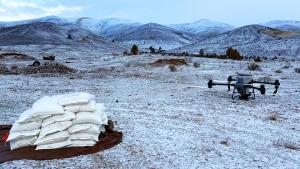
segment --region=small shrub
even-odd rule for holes
[[[260,65],[259,65],[254,62],[253,62],[248,65],[248,69],[252,71],[257,70],[261,69],[260,68]]]
[[[278,113],[272,113],[268,118],[267,116],[267,120],[274,121],[278,121],[280,117]]]
[[[122,53],[125,55],[129,55],[129,53],[127,49]]]
[[[11,69],[15,70],[19,68],[18,67],[17,65],[13,65],[12,64]]]
[[[176,66],[174,65],[169,65],[169,68],[171,72],[176,72],[177,70]]]
[[[150,54],[151,52],[152,54],[156,52],[155,49],[155,47],[154,49],[151,45],[149,49],[150,50]]]
[[[296,151],[299,151],[300,150],[300,146],[295,143],[291,142],[287,140],[280,140],[278,141],[273,143],[273,145],[280,147],[284,147],[284,148]]]
[[[139,53],[139,49],[137,45],[133,45],[131,49],[131,54],[134,55],[138,55]]]
[[[296,68],[295,71],[296,73],[300,73],[300,68]]]
[[[257,57],[253,59],[255,60],[253,61],[258,62],[262,62],[262,59],[259,57]]]
[[[197,62],[193,63],[193,65],[195,68],[199,68],[200,67],[200,63],[195,63]]]
[[[284,72],[280,69],[279,69],[274,72],[279,74]]]
[[[54,61],[55,61],[55,58],[57,58],[53,55],[45,55],[47,56],[43,56],[43,60]]]
[[[229,141],[227,140],[223,140],[225,141],[221,141],[220,144],[227,146],[229,146]]]
[[[238,50],[232,48],[228,48],[226,52],[226,56],[227,55],[229,59],[236,60],[242,60],[243,58],[240,54]]]

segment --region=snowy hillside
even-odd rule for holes
[[[137,27],[143,25],[140,23],[125,19],[113,18],[103,19],[83,18],[79,18],[76,23],[82,27],[91,31],[99,35],[112,40],[120,37],[127,33],[133,29]]]
[[[235,29],[234,28],[234,27],[228,24],[217,22],[211,21],[206,19],[202,19],[192,23],[177,24],[171,25],[169,26],[173,28],[181,31],[193,33],[198,35],[200,39],[204,39],[208,37],[211,37],[220,33],[221,33]]]
[[[300,21],[288,20],[290,21],[278,20],[274,20],[263,24],[264,25],[269,27],[276,28],[288,31],[291,31],[300,32]]]
[[[180,48],[173,50],[173,52],[180,52],[185,51],[193,53],[198,53],[200,49],[204,49],[206,53],[211,53],[224,54],[227,49],[231,47],[238,49],[243,55],[252,56],[283,56],[300,57],[300,35],[296,33],[292,32],[288,32],[259,25],[251,25],[243,27],[227,32],[223,33],[209,39]]]
[[[18,25],[34,23],[39,22],[48,22],[60,24],[69,23],[74,22],[74,19],[69,19],[61,17],[53,16],[48,16],[44,17],[35,19],[24,20],[18,21],[4,22],[0,22],[0,27],[5,27],[18,26]]]
[[[89,31],[78,26],[74,24],[59,24],[47,22],[34,22],[36,23],[25,24],[16,26],[0,28],[0,45],[3,46],[26,45],[78,45],[85,45],[97,47],[113,51],[121,51],[122,48],[118,46],[107,41],[101,37],[96,35]]]
[[[132,45],[133,44],[137,44],[142,47],[145,48],[149,48],[151,45],[155,48],[163,47],[161,48],[165,49],[171,49],[192,43],[197,40],[195,39],[193,34],[185,33],[166,26],[161,25],[153,23],[149,23],[138,27],[120,38],[116,39],[119,42]]]

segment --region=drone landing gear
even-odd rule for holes
[[[252,90],[247,93],[249,94],[245,94],[247,92],[242,92],[238,91],[238,89],[234,87],[233,93],[232,95],[232,99],[235,100],[237,98],[241,100],[246,100],[248,101],[250,99],[255,100],[256,98],[255,91],[253,87]],[[240,94],[240,93],[244,93],[244,94]],[[245,90],[247,89],[242,89]]]

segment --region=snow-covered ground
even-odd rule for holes
[[[72,67],[83,70],[93,70],[92,73],[76,73],[75,75],[27,75],[7,76],[0,75],[0,124],[12,124],[23,111],[30,107],[33,102],[42,96],[77,91],[84,91],[89,92],[97,96],[97,102],[102,102],[106,104],[108,116],[116,122],[116,129],[124,132],[123,143],[109,150],[90,155],[58,160],[40,161],[22,160],[1,164],[0,168],[159,168],[279,168],[300,169],[300,74],[295,73],[294,69],[300,65],[298,61],[290,62],[291,66],[286,69],[281,69],[288,64],[284,61],[265,61],[261,63],[262,71],[256,71],[250,72],[258,77],[269,76],[274,79],[278,78],[282,82],[277,96],[272,95],[273,87],[267,87],[267,96],[258,95],[256,100],[245,101],[237,100],[231,100],[231,93],[226,92],[226,87],[207,88],[207,83],[210,78],[221,80],[227,79],[228,75],[238,72],[247,72],[248,61],[238,61],[197,58],[189,58],[190,65],[177,67],[178,72],[171,72],[167,66],[157,67],[152,67],[148,65],[163,56],[131,56],[127,57],[104,55],[93,53],[87,54],[70,51],[65,52],[57,51],[58,61]],[[200,64],[199,69],[192,66],[195,62]],[[280,68],[284,73],[278,74],[274,72]],[[277,120],[270,120],[270,117],[275,114]],[[38,57],[38,53],[30,51],[34,56]],[[82,56],[79,61],[77,54]]]

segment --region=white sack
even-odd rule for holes
[[[52,149],[58,149],[66,147],[72,144],[73,143],[69,140],[68,140],[61,142],[52,144],[40,145],[37,146],[35,150],[39,150]]]
[[[67,147],[89,147],[93,146],[98,142],[91,140],[72,140],[72,144]]]
[[[14,140],[10,141],[10,149],[13,150],[25,147],[28,147],[33,146],[35,141],[36,141],[37,137],[37,136],[34,137],[24,138],[16,140]]]
[[[41,115],[53,115],[64,114],[64,111],[62,106],[58,104],[57,104],[56,100],[48,96],[45,96],[34,103],[32,107],[32,115],[33,117]]]
[[[37,139],[34,144],[35,145],[41,145],[52,144],[62,142],[68,140],[70,135],[69,134],[67,131],[61,131],[63,132],[59,132],[47,135],[47,136],[41,139]]]
[[[106,131],[105,126],[101,126],[100,129],[100,133],[105,133]]]
[[[52,124],[56,122],[68,121],[72,121],[71,120],[75,119],[75,114],[73,112],[69,112],[65,111],[65,113],[61,115],[58,115],[52,116],[46,119],[42,122],[42,126],[44,127],[48,125]]]
[[[101,124],[106,125],[108,125],[108,117],[106,113],[105,112],[105,108],[104,104],[97,103],[96,106],[97,108],[96,113],[100,116],[101,120]]]
[[[92,128],[92,129],[99,128],[100,126],[100,125],[89,123],[82,123],[80,124],[76,124],[72,125],[69,129],[68,127],[68,132],[71,133],[82,132],[80,131],[86,130]]]
[[[101,125],[102,124],[102,120],[100,116],[95,112],[80,112],[76,114],[76,118],[72,121],[74,125],[75,124],[88,123],[90,123]]]
[[[29,110],[24,111],[21,115],[19,119],[16,121],[19,123],[24,123],[35,122],[39,122],[51,116],[52,115],[43,115],[34,117],[32,116],[33,112],[32,114],[32,109],[27,109]]]
[[[98,140],[99,134],[95,134],[79,133],[73,133],[75,134],[70,134],[70,140],[87,140],[100,141]]]
[[[57,103],[63,106],[73,105],[84,104],[88,104],[91,100],[95,100],[95,96],[88,93],[78,92],[74,93],[72,93],[63,95],[59,95],[52,97],[55,98],[57,101]]]
[[[43,127],[40,132],[38,139],[41,139],[45,137],[46,135],[58,132],[63,131],[70,127],[72,124],[72,122],[70,121],[66,121],[64,122],[57,122],[47,126]]]
[[[32,130],[39,129],[41,128],[42,124],[41,122],[35,122],[23,123],[15,122],[12,127],[10,131],[11,132],[26,131]]]
[[[6,142],[13,141],[11,140],[21,139],[27,137],[32,137],[36,136],[40,133],[40,129],[35,129],[37,130],[25,131],[15,132],[11,132],[10,131],[9,136]]]
[[[53,115],[64,114],[64,111],[62,106],[58,104],[57,103],[53,98],[46,96],[45,96],[34,103],[31,109],[28,110],[23,113],[22,114],[18,121],[19,123],[36,122],[42,120],[43,120],[48,117]]]
[[[101,133],[99,125],[98,127],[95,127],[87,129],[80,131],[80,133],[92,134],[99,135]]]
[[[75,112],[73,113],[82,112],[92,112],[96,111],[96,102],[95,100],[91,100],[88,104],[77,105],[73,105],[65,106],[64,109],[66,111]]]

